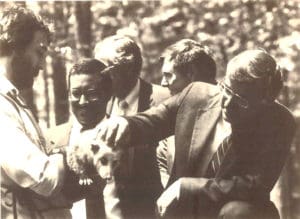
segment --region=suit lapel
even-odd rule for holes
[[[198,111],[195,119],[196,119],[193,131],[191,142],[188,159],[188,164],[189,164],[188,168],[189,172],[194,170],[195,169],[195,165],[197,165],[197,161],[199,157],[199,155],[210,137],[221,114],[221,107],[219,106],[220,102],[219,100],[219,96],[216,96],[216,97],[212,99],[210,103],[208,108],[204,109],[199,109]]]
[[[138,108],[137,112],[142,112],[150,108],[150,98],[152,91],[152,86],[141,79],[139,79],[140,81],[140,86],[138,98]],[[134,162],[134,158],[136,153],[138,154],[137,149],[134,147],[129,147],[128,150],[127,156],[128,162],[127,160],[129,175],[131,175],[134,167],[133,168]]]
[[[138,104],[138,112],[142,112],[150,108],[152,90],[152,86],[144,81],[140,79],[139,78],[140,82],[140,88]]]
[[[112,96],[108,102],[107,101],[106,114],[107,115],[111,116],[112,111],[113,107],[114,99],[115,101],[115,96]]]

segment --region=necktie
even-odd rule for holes
[[[229,135],[222,141],[217,150],[213,155],[209,165],[208,168],[207,172],[210,174],[215,175],[218,171],[227,152],[231,146],[232,144],[232,137],[233,136]]]
[[[119,115],[124,116],[126,115],[127,111],[128,107],[129,109],[129,104],[125,101],[127,100],[120,100],[118,104],[119,106],[120,111]]]
[[[124,110],[128,109],[129,106],[127,102],[125,101],[127,100],[121,100],[120,99],[119,106],[122,110]]]

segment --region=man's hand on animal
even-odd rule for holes
[[[120,205],[120,199],[118,193],[118,183],[115,177],[116,169],[120,166],[121,156],[121,150],[109,147],[108,147],[104,142],[100,141],[91,145],[91,150],[93,154],[93,163],[100,177],[106,181],[106,184],[103,191],[104,204],[106,216],[107,219],[122,219],[123,217]]]
[[[119,167],[121,158],[121,151],[117,149],[107,146],[104,142],[100,140],[95,142],[91,136],[95,136],[92,129],[91,132],[74,145],[67,147],[67,161],[68,165],[73,171],[79,175],[80,179],[78,184],[89,186],[94,182],[92,180],[93,176],[98,175],[105,181],[105,185],[103,191],[104,204],[106,217],[108,219],[114,219],[116,218],[121,219],[123,218],[120,206],[120,200],[118,194],[117,183],[115,177],[115,170]]]
[[[119,147],[119,146],[128,144],[130,139],[130,135],[129,124],[127,120],[125,118],[117,116],[115,116],[105,121],[100,123],[96,128],[98,131],[96,138],[96,142],[103,142],[107,145],[111,147]]]

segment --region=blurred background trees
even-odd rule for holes
[[[80,1],[75,2],[67,1],[51,2],[45,1],[37,2],[33,1],[19,2],[0,2],[0,7],[12,4],[20,4],[30,8],[47,19],[53,30],[53,39],[47,59],[45,69],[35,83],[34,92],[28,91],[28,99],[32,102],[39,119],[40,124],[45,128],[68,121],[69,112],[66,75],[71,66],[82,57],[92,57],[95,43],[112,34],[124,34],[130,36],[137,41],[141,48],[144,59],[143,68],[141,76],[149,82],[159,83],[161,78],[159,57],[164,48],[182,38],[189,38],[206,43],[212,50],[218,65],[218,79],[224,76],[227,61],[243,50],[262,47],[273,55],[284,70],[285,86],[279,98],[296,116],[300,115],[300,88],[299,84],[300,76],[300,0],[242,0],[238,1],[228,0],[211,0],[203,1],[191,0],[139,1],[121,0],[123,1]],[[274,197],[284,219],[300,218],[300,145],[300,133],[298,133],[292,148],[292,152]],[[32,100],[33,94],[36,98],[35,106]]]

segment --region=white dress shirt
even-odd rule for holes
[[[229,123],[223,119],[222,115],[221,115],[218,120],[214,131],[212,137],[208,140],[207,145],[208,146],[204,148],[203,154],[206,154],[203,156],[201,156],[201,160],[199,160],[199,170],[204,174],[214,154],[218,149],[218,148],[225,138],[229,136],[231,133],[232,132],[230,123]]]
[[[126,115],[128,116],[136,114],[138,111],[138,104],[140,88],[140,79],[138,79],[136,84],[126,97],[122,100],[116,97],[112,97],[108,103],[107,108],[107,113],[112,116],[122,116]],[[125,104],[124,102],[125,100]]]
[[[223,141],[226,137],[228,137],[231,133],[232,132],[230,123],[229,123],[222,118],[222,116],[221,115],[216,125],[215,131],[212,143],[211,144],[211,152],[214,153],[216,152],[219,146]]]

